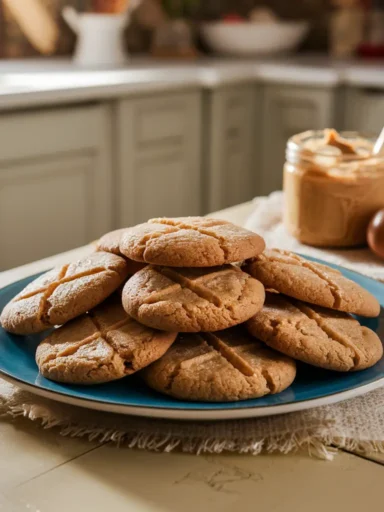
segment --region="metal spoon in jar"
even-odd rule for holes
[[[374,145],[372,153],[373,155],[377,155],[380,154],[384,146],[384,127],[383,127],[378,138],[377,139]]]

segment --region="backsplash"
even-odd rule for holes
[[[218,0],[200,1],[200,6],[198,0],[196,2],[197,6],[194,17],[198,20],[219,18],[223,13],[236,12],[245,15],[255,6],[267,5],[279,16],[286,19],[306,19],[310,21],[312,27],[311,32],[304,45],[304,49],[313,50],[325,50],[327,46],[327,38],[330,4],[330,0],[292,0],[288,2],[284,0],[233,0]],[[15,58],[39,56],[38,52],[31,46],[1,0],[0,1],[0,56],[4,58]],[[62,19],[61,12],[64,5],[72,5],[80,11],[88,10],[91,0],[39,0],[46,5],[59,25],[60,31],[60,37],[56,52],[57,55],[66,55],[72,53],[75,37]],[[127,43],[132,52],[144,52],[148,50],[150,42],[150,34],[133,22],[127,35]],[[143,0],[143,10],[147,1],[157,1],[155,0]]]

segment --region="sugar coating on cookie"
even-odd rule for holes
[[[255,279],[235,266],[231,265],[211,268],[183,268],[157,267],[149,265],[134,275],[125,285],[122,294],[122,300],[124,308],[133,318],[142,323],[157,329],[182,332],[215,331],[225,329],[244,322],[260,310],[264,302],[265,294],[263,285]]]
[[[249,332],[272,348],[293,358],[318,367],[338,371],[349,371],[365,369],[375,364],[383,355],[383,345],[375,332],[365,326],[361,326],[357,320],[349,314],[324,308],[306,303],[277,294],[267,293],[264,308],[247,322]]]
[[[153,362],[163,355],[176,339],[177,333],[159,331],[143,326],[127,315],[122,307],[120,296],[108,300],[90,312],[78,318],[55,330],[44,340],[39,345],[36,352],[36,361],[42,375],[48,379],[64,383],[81,384],[97,384],[112,381],[132,374]]]
[[[293,382],[296,374],[295,362],[291,359],[265,347],[265,345],[256,341],[247,333],[243,327],[239,326],[227,330],[214,333],[182,334],[164,356],[143,371],[143,376],[148,385],[158,391],[180,399],[212,402],[242,400],[259,397],[269,394],[281,392]]]
[[[2,327],[9,332],[16,334],[28,334],[37,333],[56,325],[61,325],[93,308],[104,300],[122,284],[128,276],[128,267],[124,258],[105,252],[97,252],[68,265],[64,265],[57,267],[34,280],[9,303],[3,309],[0,319]]]
[[[120,249],[123,254],[133,260],[159,265],[181,267],[206,267],[215,266],[242,261],[256,256],[264,250],[265,246],[264,240],[257,234],[226,221],[201,217],[182,217],[180,218],[162,218],[152,219],[145,223],[126,230],[121,236]]]
[[[374,296],[355,282],[345,277],[337,270],[325,265],[310,261],[292,252],[276,249],[270,249],[256,257],[245,269],[254,277],[262,282],[266,288],[273,289],[288,296],[307,302],[329,308],[368,317],[377,317],[380,312],[380,304]]]
[[[145,263],[141,263],[130,259],[123,255],[120,250],[120,241],[122,236],[128,228],[123,228],[109,232],[104,235],[97,241],[96,246],[96,251],[108,252],[125,258],[127,262],[129,275],[132,275],[139,270],[145,266]]]

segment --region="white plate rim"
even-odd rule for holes
[[[103,412],[160,419],[169,419],[183,421],[210,421],[229,420],[262,417],[289,413],[329,405],[360,396],[374,390],[384,386],[384,377],[372,382],[348,390],[318,398],[283,404],[255,407],[247,407],[236,409],[210,410],[200,409],[189,410],[183,409],[173,409],[162,407],[131,406],[120,404],[115,404],[89,399],[77,398],[35,386],[24,382],[5,373],[0,370],[0,375],[7,381],[38,396],[66,404]]]

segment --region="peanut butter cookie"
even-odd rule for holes
[[[5,307],[1,313],[0,320],[4,329],[15,334],[30,334],[39,332],[56,325],[61,325],[93,308],[104,300],[124,282],[128,275],[128,267],[126,261],[121,257],[105,252],[96,252],[72,264],[57,267],[41,276],[32,282],[9,303]]]
[[[358,321],[348,314],[308,304],[277,294],[267,293],[266,302],[262,310],[247,322],[249,332],[272,348],[291,357],[312,365],[331,370],[340,371],[362,370],[375,364],[383,356],[383,346],[375,332],[368,328],[360,325]]]
[[[152,219],[145,223],[126,230],[122,235],[120,245],[121,252],[129,258],[137,261],[160,265],[179,267],[208,267],[238,262],[258,255],[265,247],[264,240],[258,235],[252,232],[225,221],[201,217],[183,217],[181,218],[164,218]]]
[[[130,259],[123,255],[120,250],[120,241],[123,234],[128,228],[123,228],[107,233],[100,238],[96,243],[96,251],[109,252],[114,254],[125,258],[127,262],[128,268],[128,272],[131,276],[146,265],[146,264],[141,263]]]
[[[346,278],[339,271],[325,265],[310,261],[291,252],[271,248],[259,256],[245,268],[251,275],[262,282],[266,288],[273,289],[286,295],[303,301],[337,310],[368,317],[375,317],[379,315],[380,309],[380,304],[373,295],[353,281]]]
[[[247,334],[242,325],[234,328],[215,333],[207,333],[179,335],[178,339],[164,356],[144,370],[142,374],[147,384],[154,389],[158,391],[180,399],[213,402],[243,400],[281,392],[293,382],[296,374],[295,362],[291,359],[267,348]]]
[[[123,307],[136,320],[146,325],[162,330],[184,332],[215,331],[227,328],[244,322],[260,310],[263,304],[265,295],[263,285],[234,265],[201,269],[195,268],[177,269],[173,268],[148,266],[135,274],[125,285],[122,295]]]
[[[133,320],[122,308],[120,296],[111,298],[91,311],[55,330],[44,340],[39,345],[36,352],[36,361],[42,375],[49,379],[60,382],[76,384],[98,384],[118,379],[134,373],[161,357],[176,339],[177,333],[163,332],[146,327]]]

